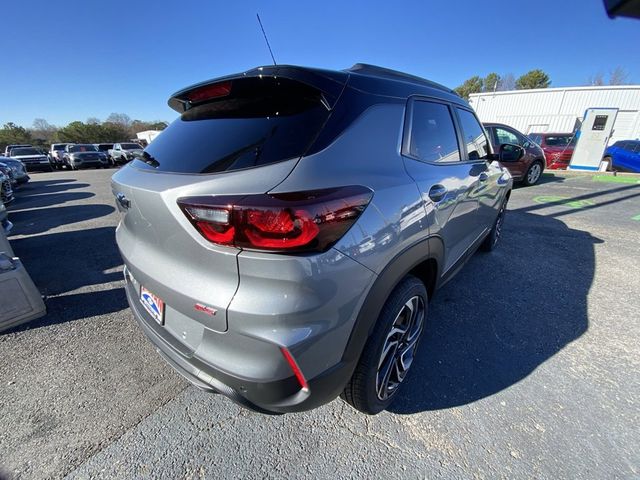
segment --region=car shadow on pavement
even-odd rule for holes
[[[569,177],[557,175],[553,173],[549,172],[550,173],[544,172],[541,176],[536,185],[546,184],[553,183],[562,183],[566,182]],[[514,186],[524,186],[519,183],[518,184],[514,184]]]
[[[58,207],[52,207],[19,211],[10,213],[10,219],[15,226],[10,235],[32,235],[46,232],[52,229],[65,225],[83,222],[105,216],[115,211],[115,207],[102,204],[92,204],[88,205],[78,205]],[[69,243],[68,248],[72,250],[77,246],[73,243]]]
[[[106,315],[123,310],[128,307],[124,286],[106,290],[94,291],[64,295],[50,298],[46,300],[47,314],[41,318],[2,332],[2,335],[74,321],[88,319],[92,317]]]
[[[22,210],[47,207],[49,206],[60,205],[69,202],[83,200],[95,196],[95,194],[91,192],[63,192],[61,193],[48,193],[36,195],[21,195],[16,197],[10,208],[10,212],[17,212]]]
[[[71,182],[65,182],[63,183],[55,181],[46,181],[30,182],[17,188],[16,193],[18,194],[18,198],[26,196],[37,195],[64,192],[69,190],[73,190],[90,187],[90,185],[86,183],[80,183],[75,181]]]
[[[11,240],[14,251],[21,259],[41,293],[47,296],[58,295],[84,287],[122,280],[121,266],[122,262],[115,240],[115,227],[101,227],[92,229],[68,231],[15,239]]]
[[[563,222],[552,217],[532,214],[522,210],[509,211],[501,243],[493,253],[477,253],[462,271],[438,292],[431,303],[428,321],[412,370],[390,411],[401,415],[464,405],[492,395],[522,380],[543,363],[586,332],[588,328],[587,296],[594,277],[595,265],[594,244],[603,242],[587,232],[569,228]]]

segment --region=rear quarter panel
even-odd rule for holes
[[[400,103],[378,104],[369,108],[328,147],[318,153],[302,158],[289,177],[274,189],[272,193],[306,190],[335,186],[362,185],[371,189],[374,193],[372,201],[354,225],[334,247],[378,274],[400,251],[416,242],[428,233],[424,210],[417,186],[405,170],[400,151],[405,110],[405,103]]]

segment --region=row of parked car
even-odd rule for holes
[[[142,146],[134,142],[124,142],[120,143],[79,144],[71,143],[58,143],[52,144],[48,152],[41,148],[30,145],[8,145],[5,150],[4,158],[21,162],[26,170],[59,170],[67,168],[73,170],[84,168],[105,168],[124,164],[133,159],[135,155],[142,152]]]
[[[0,156],[0,230],[4,230],[5,233],[8,234],[12,226],[8,219],[5,205],[11,203],[14,199],[15,191],[18,186],[28,182],[30,178],[24,165],[18,160],[11,158]]]
[[[505,162],[504,166],[508,168],[516,181],[521,181],[525,184],[533,184],[538,181],[544,169],[565,169],[569,166],[578,138],[572,133],[532,133],[525,135],[514,128],[507,125],[495,123],[485,123],[484,125],[494,146],[494,151],[502,144],[511,144],[518,145],[525,149],[526,153],[521,159],[515,162]],[[603,156],[603,161],[607,162],[609,171],[640,173],[640,140],[623,140],[615,143],[607,148]]]

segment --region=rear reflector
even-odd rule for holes
[[[308,384],[297,363],[289,351],[286,347],[280,347],[281,352],[295,376],[302,390],[305,392],[309,391]]]
[[[229,196],[191,197],[178,199],[178,203],[189,220],[204,237],[213,243],[257,250],[297,252],[312,251],[320,252],[328,249],[340,239],[353,224],[364,210],[372,198],[372,191],[362,186],[350,186],[331,189],[270,195],[264,194],[233,197]]]

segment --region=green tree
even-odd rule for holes
[[[462,85],[454,89],[457,94],[463,98],[468,100],[470,94],[475,93],[480,93],[483,89],[483,79],[478,76],[473,76],[465,81]]]
[[[7,122],[0,130],[0,147],[3,151],[8,144],[32,144],[32,137],[30,132],[26,129],[11,122]]]
[[[549,76],[543,71],[539,69],[535,69],[528,72],[517,79],[515,83],[516,89],[522,90],[523,89],[527,89],[548,88],[551,83]]]
[[[485,77],[483,81],[483,91],[488,92],[497,91],[501,89],[502,80],[499,74],[492,72]]]

